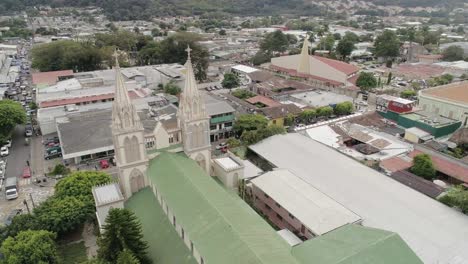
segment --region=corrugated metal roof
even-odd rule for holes
[[[298,263],[291,254],[290,247],[259,215],[237,196],[230,194],[219,185],[198,166],[196,162],[179,154],[163,153],[151,161],[148,170],[148,174],[152,182],[156,185],[163,198],[176,217],[176,221],[182,226],[198,251],[204,259],[205,263],[221,263],[225,264],[234,263],[251,264],[249,263],[290,264]]]
[[[350,224],[324,235],[305,242],[297,246],[293,247],[293,254],[299,259],[305,262],[307,260],[314,260],[314,263],[327,264],[414,264],[421,264],[423,263],[414,253],[404,241],[400,238],[398,234],[378,229],[368,228],[362,226]]]

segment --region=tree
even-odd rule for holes
[[[316,109],[317,115],[317,116],[326,117],[333,115],[333,108],[330,106],[324,106]]]
[[[296,44],[298,41],[297,37],[294,35],[290,34],[286,34],[287,40],[288,38],[288,43],[291,44]]]
[[[332,51],[335,44],[335,38],[330,34],[329,34],[325,37],[321,37],[319,45],[320,49],[325,50]]]
[[[239,78],[236,74],[232,73],[227,73],[223,75],[225,76],[224,77],[222,83],[221,83],[224,88],[226,88],[231,89],[236,87],[239,86],[240,80],[239,82]]]
[[[333,36],[336,41],[338,41],[342,39],[341,34],[339,33],[334,33]]]
[[[20,232],[14,237],[10,237],[5,240],[0,249],[1,252],[4,256],[5,263],[12,264],[50,264],[59,263],[59,259],[55,242],[56,235],[54,233],[43,230],[29,230]]]
[[[354,111],[354,107],[352,103],[352,102],[347,101],[345,102],[340,103],[335,106],[334,111],[336,115],[345,115],[350,114]]]
[[[463,186],[459,185],[459,186],[452,187],[445,195],[439,198],[439,201],[449,206],[459,208],[463,213],[468,214],[468,192]]]
[[[24,124],[26,121],[26,115],[24,110],[21,105],[17,102],[10,100],[1,100],[0,103],[0,144],[4,144],[7,140],[11,138],[11,135],[14,129],[17,124]]]
[[[118,254],[117,262],[115,263],[120,264],[140,264],[140,262],[133,254],[130,250],[126,249],[125,249]]]
[[[336,48],[336,51],[342,56],[342,60],[345,60],[346,57],[350,55],[355,48],[355,47],[354,43],[350,40],[346,39],[341,39],[343,40],[340,40]]]
[[[272,56],[266,52],[260,50],[260,51],[257,52],[251,60],[254,65],[259,65],[265,63],[270,62]]]
[[[348,31],[346,31],[344,36],[343,39],[345,39],[354,43],[356,43],[360,42],[360,39],[358,35],[352,32]]]
[[[247,99],[255,96],[256,94],[244,89],[238,89],[234,91],[231,94],[236,97],[240,99]]]
[[[385,30],[382,34],[377,37],[374,44],[375,48],[375,55],[378,57],[383,57],[389,61],[394,58],[398,56],[399,56],[399,50],[400,44],[399,40],[397,36],[394,32],[387,30]]]
[[[148,247],[147,242],[143,241],[142,227],[136,216],[132,212],[127,209],[119,209],[115,208],[110,209],[103,228],[103,234],[99,237],[98,242],[99,247],[98,252],[98,258],[114,263],[115,263],[119,257],[119,253],[126,249],[131,252],[136,259],[142,263],[149,263],[151,262],[147,255],[146,251]]]
[[[417,95],[416,91],[412,90],[405,90],[400,93],[400,97],[405,98],[409,98],[413,97]]]
[[[56,165],[52,171],[51,174],[56,175],[65,175],[69,173],[70,171],[66,166],[60,163]]]
[[[223,36],[226,35],[226,30],[222,29],[219,31],[219,35]]]
[[[317,116],[317,114],[316,110],[310,109],[306,109],[299,114],[299,118],[303,123],[308,124],[311,120]]]
[[[427,154],[418,154],[420,155],[416,155],[413,159],[413,165],[410,170],[411,170],[411,172],[426,179],[431,180],[435,178],[436,176],[436,170],[434,166],[430,156]]]
[[[31,214],[19,214],[14,217],[9,225],[4,228],[1,233],[2,233],[0,240],[0,241],[4,241],[7,237],[14,237],[19,233],[22,231],[29,230],[36,230],[40,229],[36,218]]]
[[[369,91],[376,87],[377,85],[377,81],[373,74],[369,72],[361,72],[356,82],[356,85],[363,91]]]
[[[256,130],[246,131],[245,130],[242,134],[241,139],[245,144],[249,145],[254,144],[264,139],[277,134],[282,134],[286,133],[286,132],[285,128],[279,125],[277,125],[273,124],[265,127],[262,127]]]
[[[165,85],[164,86],[164,92],[173,95],[179,95],[181,92],[182,91],[180,87],[173,82],[171,82],[173,81],[169,82]]]
[[[279,30],[276,31],[271,33],[268,33],[260,43],[260,49],[268,53],[275,53],[282,52],[286,51],[289,44],[289,42],[287,36]]]
[[[447,47],[443,52],[442,54],[445,61],[454,61],[463,60],[464,56],[464,51],[462,47],[454,45]]]
[[[77,198],[84,201],[93,201],[92,189],[94,186],[101,185],[108,183],[112,181],[112,179],[110,175],[106,173],[97,171],[76,171],[66,177],[58,182],[55,187],[55,196],[61,198],[69,196]]]
[[[160,30],[158,29],[160,28],[153,28],[151,31],[151,35],[154,37],[160,36],[162,35]]]
[[[289,113],[284,119],[284,125],[286,126],[290,126],[294,125],[295,117],[293,114]]]
[[[233,129],[237,135],[242,135],[244,131],[250,131],[255,130],[266,127],[268,123],[268,120],[263,115],[253,114],[243,114],[245,115],[240,115],[234,124]]]

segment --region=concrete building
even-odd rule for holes
[[[314,85],[318,88],[337,87],[347,88],[355,87],[355,82],[357,78],[358,67],[344,62],[339,61],[318,56],[313,56],[309,55],[309,46],[308,41],[304,41],[301,54],[295,55],[284,56],[272,58],[270,68],[273,70],[293,76],[297,77],[304,78],[310,83]]]
[[[325,194],[329,197],[360,216],[364,227],[379,228],[398,233],[402,237],[421,259],[424,263],[431,264],[468,263],[468,241],[466,237],[468,230],[468,219],[465,215],[406,186],[330,148],[300,134],[277,135],[264,140],[256,145],[250,146],[250,150],[257,154],[257,163],[262,163],[271,167],[288,169],[304,181]]]
[[[231,189],[237,190],[240,180],[244,179],[244,163],[237,157],[231,153],[228,152],[228,155],[218,158],[213,159],[211,171],[211,175],[215,176],[227,187]]]
[[[232,131],[233,125],[235,118],[235,109],[231,105],[224,101],[216,99],[208,94],[203,94],[203,98],[205,103],[206,111],[210,118],[210,142],[215,142],[219,140],[228,138],[232,135]]]
[[[96,216],[101,233],[103,230],[102,228],[104,224],[110,209],[114,208],[119,209],[124,209],[124,198],[117,183],[112,183],[93,187],[92,192],[95,203],[96,211]]]
[[[287,229],[292,232],[297,236],[305,240],[325,234],[342,226],[353,223],[359,223],[360,217],[333,200],[286,169],[278,169],[266,173],[258,177],[251,180],[252,186],[252,195],[254,206],[273,223],[280,229]]]
[[[467,128],[468,110],[468,80],[463,82],[460,82],[446,85],[423,90],[419,94],[419,106],[424,110],[431,113],[441,115],[456,120],[461,121],[463,126]]]

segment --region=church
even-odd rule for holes
[[[188,59],[185,65],[187,71],[185,83],[177,114],[177,125],[180,131],[181,148],[164,148],[157,151],[148,151],[145,146],[143,125],[129,97],[117,61],[116,70],[116,96],[113,104],[112,131],[119,177],[119,182],[95,187],[92,192],[95,199],[99,225],[103,222],[109,208],[126,208],[135,213],[142,225],[144,239],[149,243],[148,255],[156,263],[193,264],[252,264],[256,263],[273,264],[303,264],[315,262],[324,264],[355,263],[399,263],[403,264],[422,263],[414,253],[398,235],[391,232],[369,228],[358,225],[348,225],[323,236],[293,246],[280,236],[268,223],[231,189],[226,188],[214,177],[210,177],[211,159],[209,132],[209,121],[201,94],[197,88],[190,56],[191,49],[187,48]],[[399,257],[396,261],[394,255]]]

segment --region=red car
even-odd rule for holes
[[[104,169],[109,168],[109,164],[107,160],[100,160],[100,163],[99,161],[101,169]]]
[[[29,167],[25,167],[23,170],[23,172],[22,177],[25,178],[30,178],[31,176],[31,171]]]

